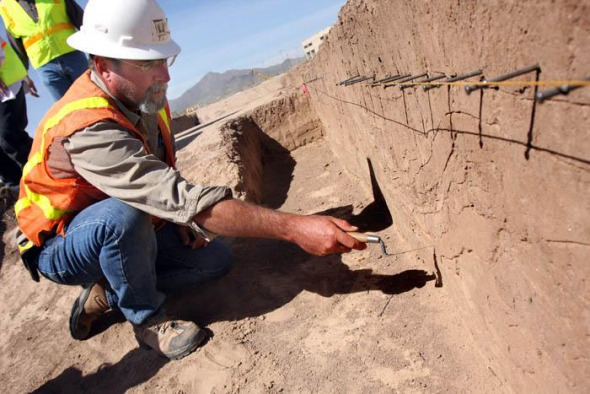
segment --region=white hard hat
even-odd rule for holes
[[[90,0],[85,8],[82,28],[67,39],[68,44],[75,49],[94,55],[119,59],[142,60],[150,60],[161,59],[175,56],[180,52],[180,48],[171,38],[167,20],[162,9],[155,0]]]

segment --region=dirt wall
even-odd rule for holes
[[[323,123],[325,137],[346,169],[360,180],[367,180],[367,157],[374,164],[375,174],[394,218],[394,232],[396,240],[419,247],[433,245],[446,286],[452,289],[454,304],[480,347],[479,359],[512,391],[587,391],[589,384],[590,291],[587,282],[590,271],[590,138],[590,86],[537,105],[533,99],[534,86],[505,86],[467,95],[461,86],[441,87],[431,90],[370,87],[365,82],[345,87],[336,84],[356,75],[419,74],[461,74],[479,69],[489,78],[538,63],[541,67],[540,80],[574,80],[590,76],[590,1],[518,1],[466,2],[437,0],[426,2],[351,0],[344,6],[317,58],[301,70],[300,80],[308,82],[312,105]],[[516,78],[521,81],[535,81],[535,73]]]
[[[182,132],[188,129],[199,125],[200,121],[198,116],[196,112],[191,113],[185,113],[179,116],[173,118],[172,127],[172,133],[177,134]]]
[[[268,136],[277,141],[281,147],[290,151],[321,138],[323,134],[322,124],[310,103],[308,96],[305,96],[298,92],[294,92],[277,99],[266,105],[256,108],[250,113],[253,120]]]

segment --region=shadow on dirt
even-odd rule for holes
[[[240,320],[265,314],[282,307],[304,291],[312,292],[324,297],[361,292],[376,291],[391,295],[399,294],[423,287],[430,281],[435,280],[435,276],[422,270],[409,270],[392,275],[374,274],[371,269],[352,270],[343,263],[340,255],[321,257],[311,256],[295,245],[283,241],[252,239],[234,239],[231,244],[236,258],[236,266],[226,277],[167,299],[167,312],[182,319],[195,321],[202,326],[207,326],[215,322]],[[68,368],[58,376],[37,389],[34,393],[89,392],[123,392],[150,379],[166,364],[167,360],[138,348],[130,352],[115,364],[102,366],[95,373],[83,376],[81,371],[73,367]],[[296,163],[289,153],[275,141],[262,134],[261,146],[264,151],[264,205],[279,209],[286,199]],[[379,231],[391,225],[392,219],[370,167],[374,201],[356,216],[352,212],[352,206],[334,208],[317,214],[328,214],[347,219],[360,227],[362,231]],[[93,330],[93,336],[123,320],[121,314],[115,313],[102,320]]]
[[[276,149],[281,146],[277,142],[270,138],[263,139],[263,148],[266,153],[263,160],[264,168],[264,172],[262,188],[264,197],[262,203],[267,207],[274,209],[279,209],[283,204],[286,201],[296,163],[288,151],[277,153]]]
[[[304,290],[318,294],[324,297],[331,297],[337,294],[347,294],[370,291],[379,291],[385,294],[395,295],[425,286],[427,282],[435,280],[435,276],[422,270],[409,270],[393,275],[374,274],[371,269],[353,270],[343,263],[339,255],[320,257],[311,256],[295,245],[279,241],[263,240],[237,240],[234,244],[234,252],[237,257],[237,264],[227,276],[217,281],[187,292],[171,300],[169,308],[177,316],[195,321],[202,325],[207,325],[220,321],[230,321],[263,315],[281,307],[288,303]]]
[[[383,230],[389,227],[393,224],[393,219],[390,212],[374,172],[371,160],[367,158],[371,186],[373,197],[373,201],[357,214],[353,214],[353,206],[351,205],[328,209],[314,214],[332,216],[347,220],[353,225],[358,227],[360,232],[375,232]],[[265,163],[264,186],[264,204],[269,207],[275,209],[280,209],[281,205],[285,202],[292,178],[295,165],[296,163],[287,151],[286,153],[265,156],[272,159]]]
[[[435,280],[435,276],[422,270],[410,270],[393,275],[374,274],[371,269],[353,270],[343,263],[340,255],[321,257],[311,256],[293,244],[274,240],[238,239],[233,241],[232,247],[238,263],[226,277],[171,299],[169,307],[175,315],[206,325],[219,321],[229,321],[258,316],[272,311],[288,303],[304,290],[326,297],[342,294],[371,291],[379,291],[385,294],[395,295],[425,286],[426,282]],[[290,188],[296,163],[288,151],[262,132],[264,154],[263,204],[278,210],[285,201]],[[329,209],[318,214],[335,216],[348,220],[362,231],[380,231],[392,225],[393,221],[374,173],[372,163],[368,159],[368,166],[374,201],[355,216],[351,205]]]
[[[169,360],[156,355],[154,352],[150,352],[137,348],[126,354],[120,361],[115,364],[104,364],[100,366],[96,372],[89,375],[83,376],[81,371],[76,368],[72,367],[66,369],[60,375],[33,391],[33,393],[43,394],[50,393],[123,393],[132,388],[151,379]]]
[[[178,317],[196,322],[204,327],[218,321],[232,321],[261,315],[282,307],[304,290],[316,293],[324,297],[330,297],[336,294],[345,294],[375,290],[394,295],[425,286],[427,282],[434,280],[435,276],[421,270],[409,270],[393,275],[374,275],[370,269],[352,271],[341,262],[340,256],[318,257],[310,256],[295,245],[272,241],[237,241],[234,249],[238,258],[238,264],[228,276],[168,300],[168,311]],[[58,376],[37,389],[32,393],[122,393],[151,379],[169,360],[137,347],[125,355],[118,363],[101,365],[96,372],[84,376],[80,370],[74,367],[67,368]],[[95,335],[122,320],[122,315],[116,314],[104,320],[93,330]]]

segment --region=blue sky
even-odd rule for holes
[[[246,69],[252,67],[266,67],[283,61],[288,57],[303,56],[301,41],[336,22],[339,10],[347,2],[343,0],[200,0],[193,1],[181,0],[158,0],[168,18],[173,39],[181,46],[182,51],[174,65],[170,70],[171,78],[168,97],[175,98],[195,84],[209,71],[221,72],[232,69]],[[29,121],[28,132],[32,134],[43,115],[53,103],[48,93],[39,81],[35,71],[31,68],[30,73],[42,97],[37,99],[27,95]],[[85,8],[88,0],[77,0],[78,4]],[[4,34],[3,25],[0,29],[0,34]]]

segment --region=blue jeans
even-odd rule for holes
[[[37,69],[42,81],[55,101],[58,101],[66,92],[75,80],[83,74],[88,68],[88,61],[85,55],[79,51],[74,51],[58,57],[45,64]]]
[[[110,198],[94,204],[77,214],[67,227],[65,237],[58,235],[46,241],[38,259],[38,268],[42,275],[58,284],[83,285],[94,283],[104,276],[108,282],[106,291],[109,305],[120,309],[128,321],[134,324],[140,324],[158,311],[165,299],[163,292],[170,293],[220,277],[230,270],[233,260],[229,247],[219,240],[212,241],[207,247],[192,249],[183,245],[176,233],[174,224],[169,223],[158,232],[154,231],[151,221],[151,216],[118,200]]]

